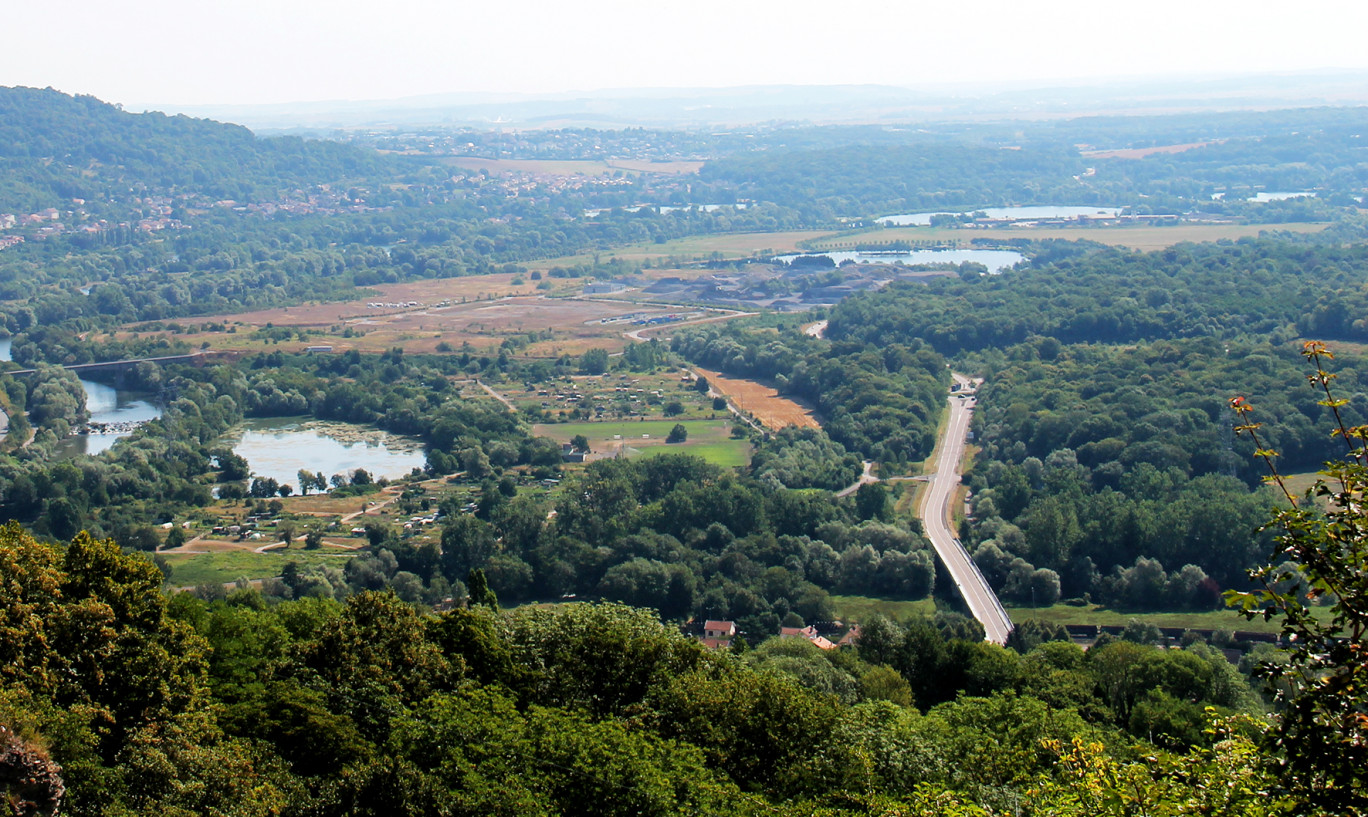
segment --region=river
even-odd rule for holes
[[[225,442],[238,454],[247,459],[253,473],[298,487],[297,473],[301,468],[330,475],[364,468],[375,477],[398,478],[426,465],[426,457],[419,442],[370,427],[294,418],[249,421],[225,437]],[[96,455],[110,449],[117,440],[132,433],[137,424],[162,416],[151,394],[117,388],[81,378],[91,424],[110,426],[111,431],[72,436],[57,443],[56,457],[67,460],[82,455]],[[0,339],[0,360],[11,360],[11,339]]]
[[[59,442],[56,449],[57,458],[68,459],[85,454],[94,455],[106,451],[120,438],[131,434],[136,424],[160,417],[161,413],[150,394],[120,389],[81,378],[80,382],[86,394],[86,404],[91,423],[110,427],[110,431],[73,436]],[[0,339],[0,361],[12,361],[12,338]]]
[[[86,403],[92,425],[105,425],[111,427],[108,431],[70,437],[59,442],[56,451],[59,458],[67,459],[81,455],[94,455],[109,450],[117,440],[132,433],[138,424],[160,417],[161,411],[150,394],[120,389],[81,378],[81,384],[86,393]]]

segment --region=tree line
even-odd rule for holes
[[[424,614],[389,593],[363,592],[344,603],[315,598],[269,604],[249,589],[213,603],[160,593],[160,573],[145,559],[83,534],[60,546],[39,543],[13,525],[0,533],[0,560],[9,579],[0,590],[6,630],[0,714],[12,755],[33,772],[20,790],[4,777],[0,785],[37,808],[62,798],[63,812],[78,815],[216,813],[231,814],[676,814],[682,809],[717,814],[870,815],[908,809],[966,816],[999,813],[1031,798],[1041,814],[1097,814],[1079,795],[1077,755],[1126,769],[1126,782],[1105,788],[1152,805],[1171,802],[1179,766],[1194,809],[1238,806],[1242,814],[1283,814],[1294,801],[1264,793],[1272,778],[1253,761],[1251,750],[1259,704],[1243,677],[1204,643],[1166,652],[1126,640],[1084,651],[1065,642],[1023,643],[1019,652],[976,641],[963,622],[870,622],[862,647],[825,653],[803,640],[774,640],[753,651],[710,653],[644,612],[614,605],[575,604],[501,612],[479,604],[438,614]],[[1105,773],[1087,772],[1089,784],[1108,784]]]

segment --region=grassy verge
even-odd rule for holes
[[[912,516],[917,516],[920,506],[922,493],[928,486],[928,482],[908,480],[888,483],[889,487],[899,486],[901,491],[895,503],[894,510],[895,515],[899,517]]]

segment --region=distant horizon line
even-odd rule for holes
[[[451,90],[389,96],[299,98],[279,101],[245,102],[124,101],[89,93],[46,86],[72,95],[93,96],[129,110],[162,111],[169,109],[257,109],[293,106],[363,106],[402,103],[413,104],[428,101],[449,104],[495,104],[503,102],[564,101],[586,98],[627,98],[638,95],[665,97],[672,94],[697,94],[770,89],[824,89],[857,88],[898,90],[937,96],[964,94],[974,95],[1037,90],[1103,88],[1114,86],[1138,86],[1176,82],[1207,82],[1309,77],[1343,77],[1368,76],[1368,68],[1324,66],[1316,68],[1258,71],[1220,71],[1125,74],[1024,79],[951,81],[908,83],[886,82],[761,82],[724,85],[676,85],[610,86],[562,90]]]

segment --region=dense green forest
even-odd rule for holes
[[[746,653],[709,653],[640,610],[587,604],[499,613],[480,606],[424,616],[390,593],[362,593],[344,604],[315,598],[269,605],[249,589],[208,605],[186,594],[167,599],[152,564],[82,535],[59,547],[37,542],[13,525],[3,532],[4,677],[0,708],[9,753],[30,773],[23,796],[40,803],[66,792],[64,814],[679,814],[882,814],[895,813],[984,814],[1029,806],[1030,813],[1096,814],[1076,799],[1080,759],[1091,784],[1106,784],[1110,765],[1125,769],[1139,801],[1157,805],[1173,794],[1176,768],[1201,785],[1192,809],[1215,805],[1244,814],[1282,813],[1286,802],[1257,792],[1270,781],[1253,766],[1248,746],[1260,727],[1233,714],[1260,710],[1244,677],[1204,643],[1166,652],[1125,640],[1083,651],[1062,641],[1023,646],[1021,652],[956,637],[953,623],[871,621],[858,652],[824,653],[802,640],[777,640]],[[1173,752],[1131,749],[1136,734]],[[1226,715],[1210,734],[1202,707]]]
[[[1077,152],[1062,145],[1034,146],[1020,150],[999,150],[976,145],[928,139],[923,145],[842,147],[803,151],[784,151],[719,159],[707,164],[699,174],[705,182],[733,184],[742,196],[796,207],[810,221],[828,221],[837,216],[854,216],[946,208],[972,208],[996,201],[1059,201],[1106,204],[1073,179],[1085,169]],[[1039,189],[1043,180],[1052,180],[1045,189]]]
[[[1261,474],[1251,441],[1234,438],[1226,401],[1236,394],[1258,394],[1267,426],[1265,440],[1288,470],[1312,470],[1335,456],[1337,442],[1323,433],[1332,418],[1314,393],[1285,390],[1304,367],[1289,341],[1299,335],[1357,338],[1359,330],[1346,310],[1368,279],[1362,248],[1258,241],[1224,245],[1184,245],[1148,255],[1070,245],[1038,258],[1031,268],[1001,276],[943,279],[926,286],[894,285],[884,292],[849,299],[832,310],[828,332],[834,344],[859,342],[880,348],[920,338],[986,379],[975,426],[981,451],[971,478],[974,516],[963,532],[986,576],[1005,597],[1021,604],[1053,596],[1051,585],[1066,598],[1088,597],[1124,608],[1202,609],[1219,605],[1219,590],[1242,584],[1245,570],[1266,554],[1269,543],[1252,533],[1272,498],[1252,490]],[[1345,422],[1357,426],[1368,416],[1355,357],[1344,358],[1339,376],[1348,401],[1340,408]]]
[[[517,180],[330,142],[259,138],[237,126],[122,110],[52,91],[0,88],[0,207],[25,217],[0,253],[0,308],[21,375],[0,373],[0,406],[11,420],[0,454],[0,583],[0,790],[15,813],[188,815],[741,814],[838,815],[1363,814],[1361,461],[1320,489],[1321,503],[1276,513],[1258,458],[1289,472],[1313,470],[1361,437],[1368,410],[1355,346],[1312,376],[1337,396],[1301,389],[1300,338],[1363,341],[1368,266],[1351,197],[1365,192],[1358,110],[938,127],[919,134],[892,128],[800,129],[677,137],[708,162],[696,178],[615,177],[601,188]],[[1023,242],[1028,264],[1000,275],[961,274],[854,296],[829,309],[825,338],[803,333],[810,316],[772,315],[682,329],[664,342],[534,360],[516,345],[428,354],[251,355],[198,367],[141,363],[123,376],[160,402],[162,414],[98,457],[60,458],[57,444],[87,417],[83,389],[63,364],[187,351],[173,339],[96,340],[91,331],[343,296],[383,283],[507,271],[527,261],[711,233],[825,227],[901,209],[1076,202],[1253,216],[1245,192],[1314,187],[1320,199],[1268,206],[1279,219],[1340,219],[1340,227],[1316,238],[1271,237],[1138,253],[1079,242]],[[168,593],[175,568],[154,552],[182,534],[175,523],[208,506],[277,514],[290,488],[258,477],[221,439],[245,418],[304,417],[369,425],[421,440],[428,465],[391,487],[397,507],[434,513],[439,533],[421,539],[390,523],[364,523],[351,557],[287,563],[279,576]],[[462,396],[460,381],[536,386],[560,378],[671,372],[684,362],[766,382],[814,407],[822,429],[734,430],[754,444],[749,466],[727,469],[681,453],[567,466],[559,444],[530,430],[545,414]],[[1286,620],[1281,642],[1254,646],[1226,632],[1167,638],[1141,620],[1083,650],[1059,626],[1023,622],[1004,647],[985,642],[904,504],[910,485],[873,484],[838,499],[870,459],[884,476],[914,473],[932,452],[953,370],[980,377],[962,542],[1008,603],[1099,602],[1124,611],[1215,610],[1229,591],[1248,616]],[[838,632],[834,594],[937,612],[898,619],[866,615],[851,646],[824,651],[807,638],[773,638],[781,626]],[[1209,141],[1210,145],[1141,159],[1085,157],[1080,147],[1127,147]],[[709,651],[688,635],[706,618],[738,624],[732,647]],[[750,201],[739,210],[628,211],[645,201]],[[336,498],[379,490],[363,469],[333,484]],[[610,257],[559,274],[624,274],[633,265]],[[1235,435],[1228,400],[1239,393],[1259,407]],[[591,133],[568,141],[625,144],[644,135]],[[420,480],[457,488],[431,504]]]
[[[1156,252],[1142,253],[1069,242],[1048,242],[1033,253],[1030,268],[1013,275],[940,278],[923,287],[895,282],[886,293],[847,299],[832,314],[828,336],[884,345],[918,338],[946,356],[992,348],[1002,349],[1038,336],[1061,342],[1128,343],[1159,339],[1256,337],[1282,343],[1303,335],[1345,340],[1368,338],[1353,305],[1361,301],[1368,273],[1368,249],[1361,245],[1303,244],[1274,240],[1244,240],[1235,243],[1183,244]]]

